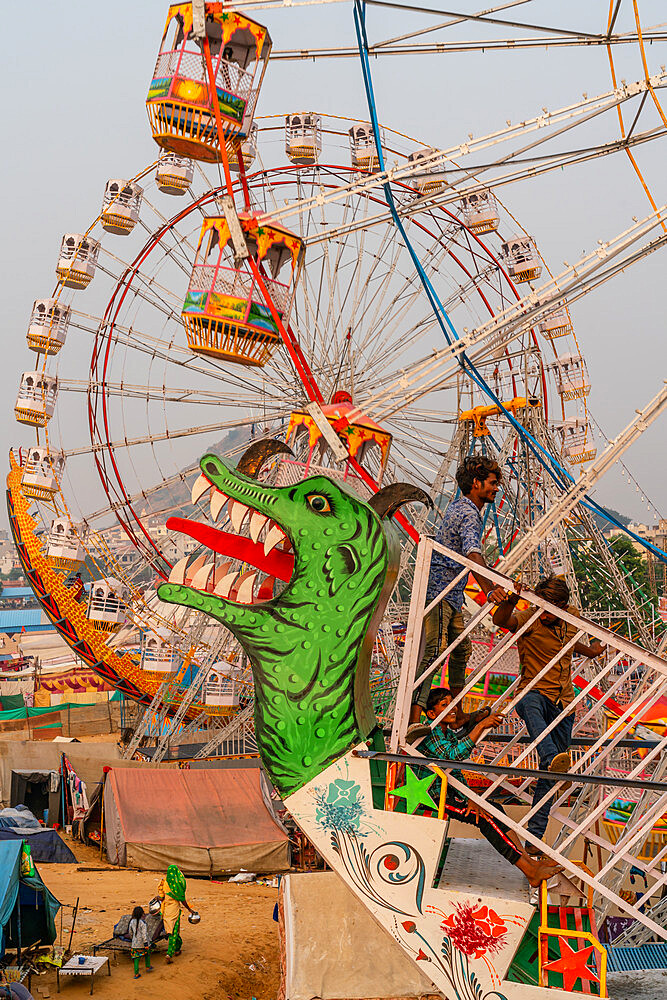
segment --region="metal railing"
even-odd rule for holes
[[[612,905],[640,921],[660,937],[667,939],[667,930],[640,910],[667,882],[659,862],[667,857],[667,845],[648,861],[639,857],[654,824],[667,810],[667,786],[660,781],[661,769],[655,770],[667,748],[667,736],[659,736],[649,749],[644,742],[633,751],[631,733],[667,692],[667,663],[659,656],[582,617],[574,615],[529,592],[524,593],[534,610],[514,634],[509,633],[477,664],[447,711],[456,706],[545,611],[572,627],[562,649],[526,684],[516,677],[495,702],[494,708],[512,719],[514,733],[485,764],[469,760],[457,766],[487,775],[486,788],[473,790],[449,776],[450,784],[511,828],[530,845],[538,848],[591,887],[600,913]],[[512,588],[512,581],[424,537],[418,547],[404,653],[390,748],[392,753],[419,754],[419,743],[409,747],[405,739],[413,696],[427,674],[444,663],[465,637],[484,627],[495,630],[491,620],[494,607],[488,603],[475,612],[459,635],[428,666],[419,666],[425,617],[472,571],[495,586]],[[525,737],[525,725],[512,713],[517,704],[575,645],[589,636],[607,645],[606,655],[589,664],[585,677],[578,676],[579,692],[535,741]],[[580,736],[602,712],[608,727],[597,731],[566,775],[558,775],[541,802],[532,804],[533,761],[540,741],[573,711],[577,713],[572,737]],[[606,834],[602,820],[618,795],[618,782],[641,790],[641,805],[615,842]],[[426,596],[433,553],[445,555],[461,567],[453,580],[427,605]],[[551,817],[561,828],[554,847],[534,836],[526,826],[539,807],[551,799]],[[618,893],[619,876],[632,865],[646,876],[648,889],[632,904]],[[599,870],[593,875],[584,874],[570,856],[584,841],[600,854]],[[529,807],[518,820],[498,812],[491,797],[502,790]],[[641,695],[619,706],[615,694],[636,677],[641,677]],[[570,782],[588,795],[586,810],[577,809],[576,800],[570,809]],[[619,777],[619,753],[626,772]],[[429,723],[433,729],[443,716]]]

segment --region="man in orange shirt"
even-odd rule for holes
[[[520,665],[519,694],[554,659],[553,665],[524,695],[515,708],[524,722],[532,740],[536,740],[575,698],[571,672],[572,653],[592,658],[601,655],[606,647],[596,640],[590,647],[577,640],[560,659],[557,654],[571,642],[578,628],[545,610],[517,640]],[[571,767],[570,748],[574,718],[574,714],[568,714],[537,745],[540,769],[555,772],[567,772]],[[521,588],[517,585],[514,593],[501,603],[493,614],[494,624],[514,633],[535,614],[534,606],[518,612],[514,610],[519,599]],[[569,605],[569,589],[563,577],[549,576],[535,586],[535,593],[573,616],[579,616],[579,610]],[[548,796],[528,822],[528,830],[541,840],[547,828],[552,796]],[[553,783],[541,777],[536,783],[533,806],[544,799]]]

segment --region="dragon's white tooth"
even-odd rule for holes
[[[239,603],[246,604],[251,604],[253,600],[253,592],[255,581],[257,577],[257,573],[252,572],[243,576],[236,598]]]
[[[172,583],[182,585],[185,583],[185,574],[189,556],[185,556],[175,563],[169,575],[169,582]]]
[[[264,542],[264,554],[268,555],[273,548],[286,538],[285,534],[278,526],[274,524],[267,533]]]
[[[238,534],[240,531],[242,524],[249,509],[246,505],[238,501],[230,500],[228,511],[234,532]]]
[[[217,584],[214,591],[214,594],[223,598],[228,598],[233,585],[238,576],[238,572],[234,571],[233,572],[226,574]]]
[[[213,586],[215,588],[220,580],[231,571],[233,564],[233,560],[221,562],[216,565],[212,580]]]
[[[213,563],[209,563],[200,568],[192,578],[191,585],[194,589],[205,590],[214,568]]]
[[[200,474],[193,485],[191,495],[191,501],[194,506],[208,490],[212,489],[212,485],[206,477],[202,474]]]
[[[186,570],[185,581],[188,585],[191,585],[192,580],[199,570],[204,566],[209,555],[208,553],[203,553],[195,558],[191,564]]]
[[[251,516],[250,520],[249,529],[250,536],[253,542],[257,542],[261,531],[263,527],[268,521],[269,519],[258,511],[254,511]]]
[[[210,511],[211,517],[214,523],[217,521],[221,511],[229,498],[225,494],[216,489],[213,489],[210,502]]]

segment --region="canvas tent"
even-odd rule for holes
[[[0,927],[2,935],[0,946],[0,957],[9,949],[25,949],[38,942],[50,946],[56,939],[55,917],[60,907],[59,901],[50,893],[36,870],[33,877],[21,875],[21,858],[23,843],[19,840],[0,842]]]
[[[286,871],[290,866],[288,834],[274,816],[262,785],[266,781],[258,769],[200,770],[145,768],[135,770],[113,768],[107,776],[104,793],[104,826],[107,854],[110,862],[150,870],[165,870],[169,864],[176,864],[185,874],[211,876],[241,871],[264,872]]]

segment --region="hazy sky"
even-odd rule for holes
[[[28,430],[15,422],[13,412],[19,373],[35,366],[25,344],[26,325],[33,299],[51,294],[57,253],[63,232],[84,230],[99,211],[104,184],[110,176],[131,176],[156,156],[143,107],[168,5],[158,1],[54,4],[42,1],[32,8],[27,30],[17,5],[8,10],[11,42],[3,58],[4,152],[1,163],[4,233],[2,251],[5,357],[0,376],[4,399],[3,450],[35,440]],[[553,109],[611,89],[606,53],[601,47],[384,58],[372,61],[380,120],[393,128],[439,147],[537,114],[543,106]],[[592,379],[590,409],[607,434],[613,437],[660,388],[667,369],[664,309],[665,255],[660,251],[574,306],[573,319]],[[624,153],[504,189],[503,200],[531,233],[554,271],[632,224],[632,217],[648,215],[649,205]],[[260,100],[260,114],[276,114],[305,109],[366,119],[367,112],[357,59],[269,63]],[[352,4],[339,4],[257,12],[256,18],[269,26],[276,50],[354,44]],[[543,2],[536,0],[506,12],[513,19],[600,31],[605,30],[608,0]],[[627,463],[659,510],[667,510],[663,495],[667,484],[663,440],[667,425],[663,417],[628,454]],[[425,16],[368,8],[369,39],[397,35],[435,22]],[[620,474],[611,473],[598,488],[599,500],[646,521],[646,508]],[[636,150],[658,204],[667,201],[663,138]],[[616,49],[620,76],[630,82],[643,76],[636,46]],[[617,121],[610,115],[581,137],[581,145],[618,137]],[[644,0],[640,5],[644,26],[657,23],[664,14],[664,3]],[[653,73],[667,60],[664,44],[648,49]],[[623,0],[617,30],[631,30],[632,3]],[[480,29],[467,25],[450,30],[456,38],[479,37]],[[639,127],[647,129],[658,122],[649,101]],[[524,29],[495,29],[496,37],[528,34]],[[470,12],[479,9],[471,0],[461,0],[458,8]],[[563,143],[563,148],[578,144],[578,138]]]

